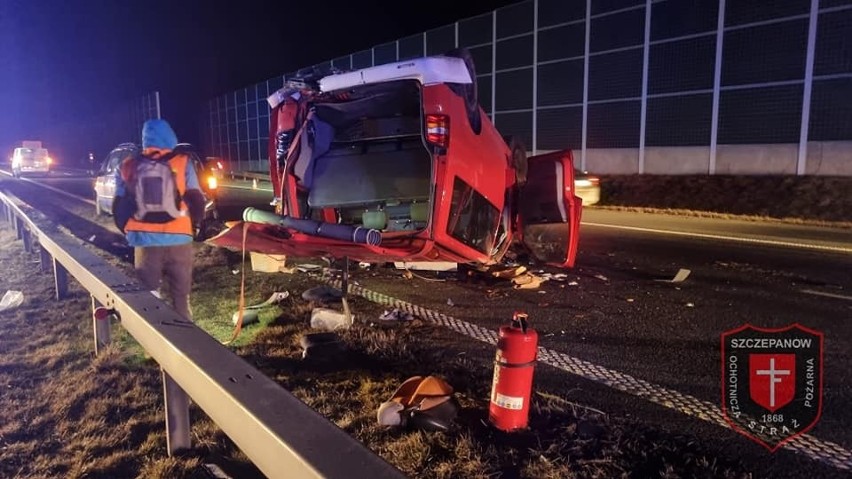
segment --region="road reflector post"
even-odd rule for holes
[[[93,319],[94,343],[95,351],[95,355],[99,355],[104,348],[110,344],[111,340],[111,320],[116,317],[116,311],[100,306],[96,299],[92,295]]]

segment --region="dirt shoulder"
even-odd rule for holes
[[[611,175],[601,177],[601,201],[597,207],[610,208],[623,208],[695,216],[711,216],[762,221],[769,220],[828,226],[852,227],[852,177],[792,176],[691,175]]]

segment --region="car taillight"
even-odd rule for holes
[[[430,114],[426,116],[426,138],[429,143],[442,148],[448,148],[449,138],[449,117],[445,115],[440,115]]]

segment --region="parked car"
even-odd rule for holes
[[[601,190],[599,177],[590,174],[586,171],[575,169],[574,176],[575,194],[581,198],[583,206],[587,206],[597,204],[600,200],[600,196]]]
[[[96,175],[94,183],[95,201],[96,215],[111,214],[112,201],[115,195],[115,175],[118,167],[124,159],[134,155],[138,152],[138,147],[133,143],[124,143],[119,145],[110,152],[107,157],[101,165]]]
[[[95,206],[97,215],[111,214],[112,203],[115,195],[115,177],[116,171],[123,160],[139,153],[139,147],[133,143],[123,143],[114,148],[101,165],[94,182]],[[211,180],[211,172],[192,145],[185,143],[181,143],[176,146],[175,150],[187,155],[198,177],[201,188],[205,196],[205,223],[201,228],[206,229],[218,221],[218,214],[215,203],[218,189],[218,182],[215,177]]]
[[[571,267],[575,260],[582,203],[571,192],[575,176],[571,150],[526,158],[526,148],[514,138],[504,139],[478,104],[474,65],[468,53],[462,52],[405,61],[288,84],[270,97],[271,120],[280,130],[271,132],[269,150],[280,155],[269,159],[278,216],[260,215],[250,222],[246,250],[300,256],[330,256],[370,262],[413,261],[444,261],[485,265],[501,262],[510,249],[554,266]],[[238,250],[242,245],[242,228],[237,226],[211,240],[213,244]]]

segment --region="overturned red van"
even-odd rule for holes
[[[271,96],[270,169],[277,206],[276,214],[244,214],[246,234],[243,246],[243,225],[237,225],[209,242],[233,249],[306,257],[327,256],[370,262],[407,261],[442,261],[486,265],[499,263],[509,251],[525,253],[541,262],[562,267],[572,267],[576,258],[582,201],[574,192],[574,167],[570,149],[528,158],[521,142],[501,135],[478,104],[474,65],[464,50],[443,55],[410,60],[325,76],[315,83],[291,82]]]

